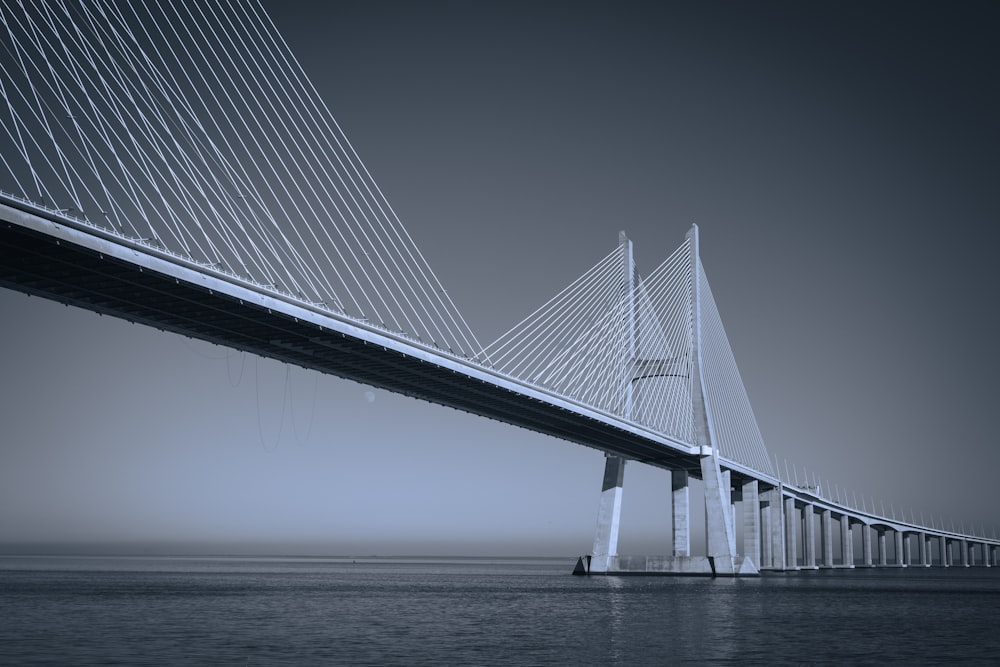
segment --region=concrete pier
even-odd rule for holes
[[[672,493],[673,557],[685,557],[691,555],[690,532],[690,501],[689,478],[688,472],[683,470],[671,471]]]
[[[607,569],[611,558],[617,555],[617,547],[620,524],[623,480],[625,461],[624,457],[608,455],[606,459],[605,470],[592,555],[593,559],[592,568],[601,569]]]
[[[730,486],[725,480],[716,457],[712,454],[700,457],[704,485],[706,521],[707,555],[713,562],[713,572],[735,575],[739,565],[736,560],[735,531],[731,506],[731,497]]]
[[[862,542],[863,564],[866,567],[872,567],[873,565],[872,549],[871,530],[870,526],[863,524],[861,525],[862,535]]]
[[[774,568],[774,563],[772,545],[772,533],[773,529],[772,524],[773,520],[772,511],[769,494],[764,494],[760,507],[762,536],[761,541],[761,559],[760,568]]]
[[[785,531],[784,537],[785,541],[785,569],[798,569],[797,511],[796,511],[794,498],[789,497],[785,499],[784,505]]]
[[[755,480],[745,482],[742,486],[743,524],[743,554],[753,561],[758,570],[762,567],[761,540],[761,515],[759,495],[759,482]]]
[[[804,563],[804,567],[810,569],[817,569],[816,560],[815,519],[815,508],[813,504],[806,504],[802,510],[804,550],[803,548]]]
[[[834,567],[833,550],[832,512],[828,509],[824,509],[821,513],[821,539],[823,566],[829,568]]]
[[[787,550],[785,546],[785,530],[784,511],[782,499],[782,490],[780,486],[770,491],[770,508],[771,530],[770,539],[772,550],[772,559],[771,567],[776,570],[784,570],[787,566]]]
[[[841,560],[842,566],[851,568],[855,567],[854,560],[853,533],[851,526],[850,516],[842,515],[840,519],[841,535]]]

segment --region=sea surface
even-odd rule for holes
[[[0,665],[753,665],[1000,665],[1000,568],[821,571],[766,575],[754,579],[572,577],[573,559],[341,559],[0,557]]]

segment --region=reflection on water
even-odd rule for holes
[[[609,645],[609,658],[611,664],[623,664],[625,653],[625,639],[624,627],[626,612],[626,603],[624,597],[624,583],[619,576],[602,577],[608,591],[607,604],[609,619],[608,625]]]

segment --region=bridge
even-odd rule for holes
[[[262,9],[255,5],[170,2],[140,9],[97,0],[69,7],[57,3],[1,10],[8,44],[0,62],[3,126],[0,177],[0,285],[478,414],[600,450],[607,456],[593,551],[578,562],[578,573],[714,574],[731,576],[820,567],[998,565],[1000,541],[896,519],[778,470],[767,453],[701,262],[697,227],[652,273],[639,275],[627,235],[586,273],[490,345],[479,343]],[[671,471],[673,553],[630,558],[616,553],[625,463],[631,460]],[[706,516],[705,556],[691,548],[691,479],[700,480]]]

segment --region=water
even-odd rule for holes
[[[570,559],[422,559],[400,560],[176,558],[150,559],[38,558],[0,558],[0,665],[673,665],[694,664],[767,665],[1000,664],[1000,568],[824,571],[735,580],[699,578],[572,577]]]

